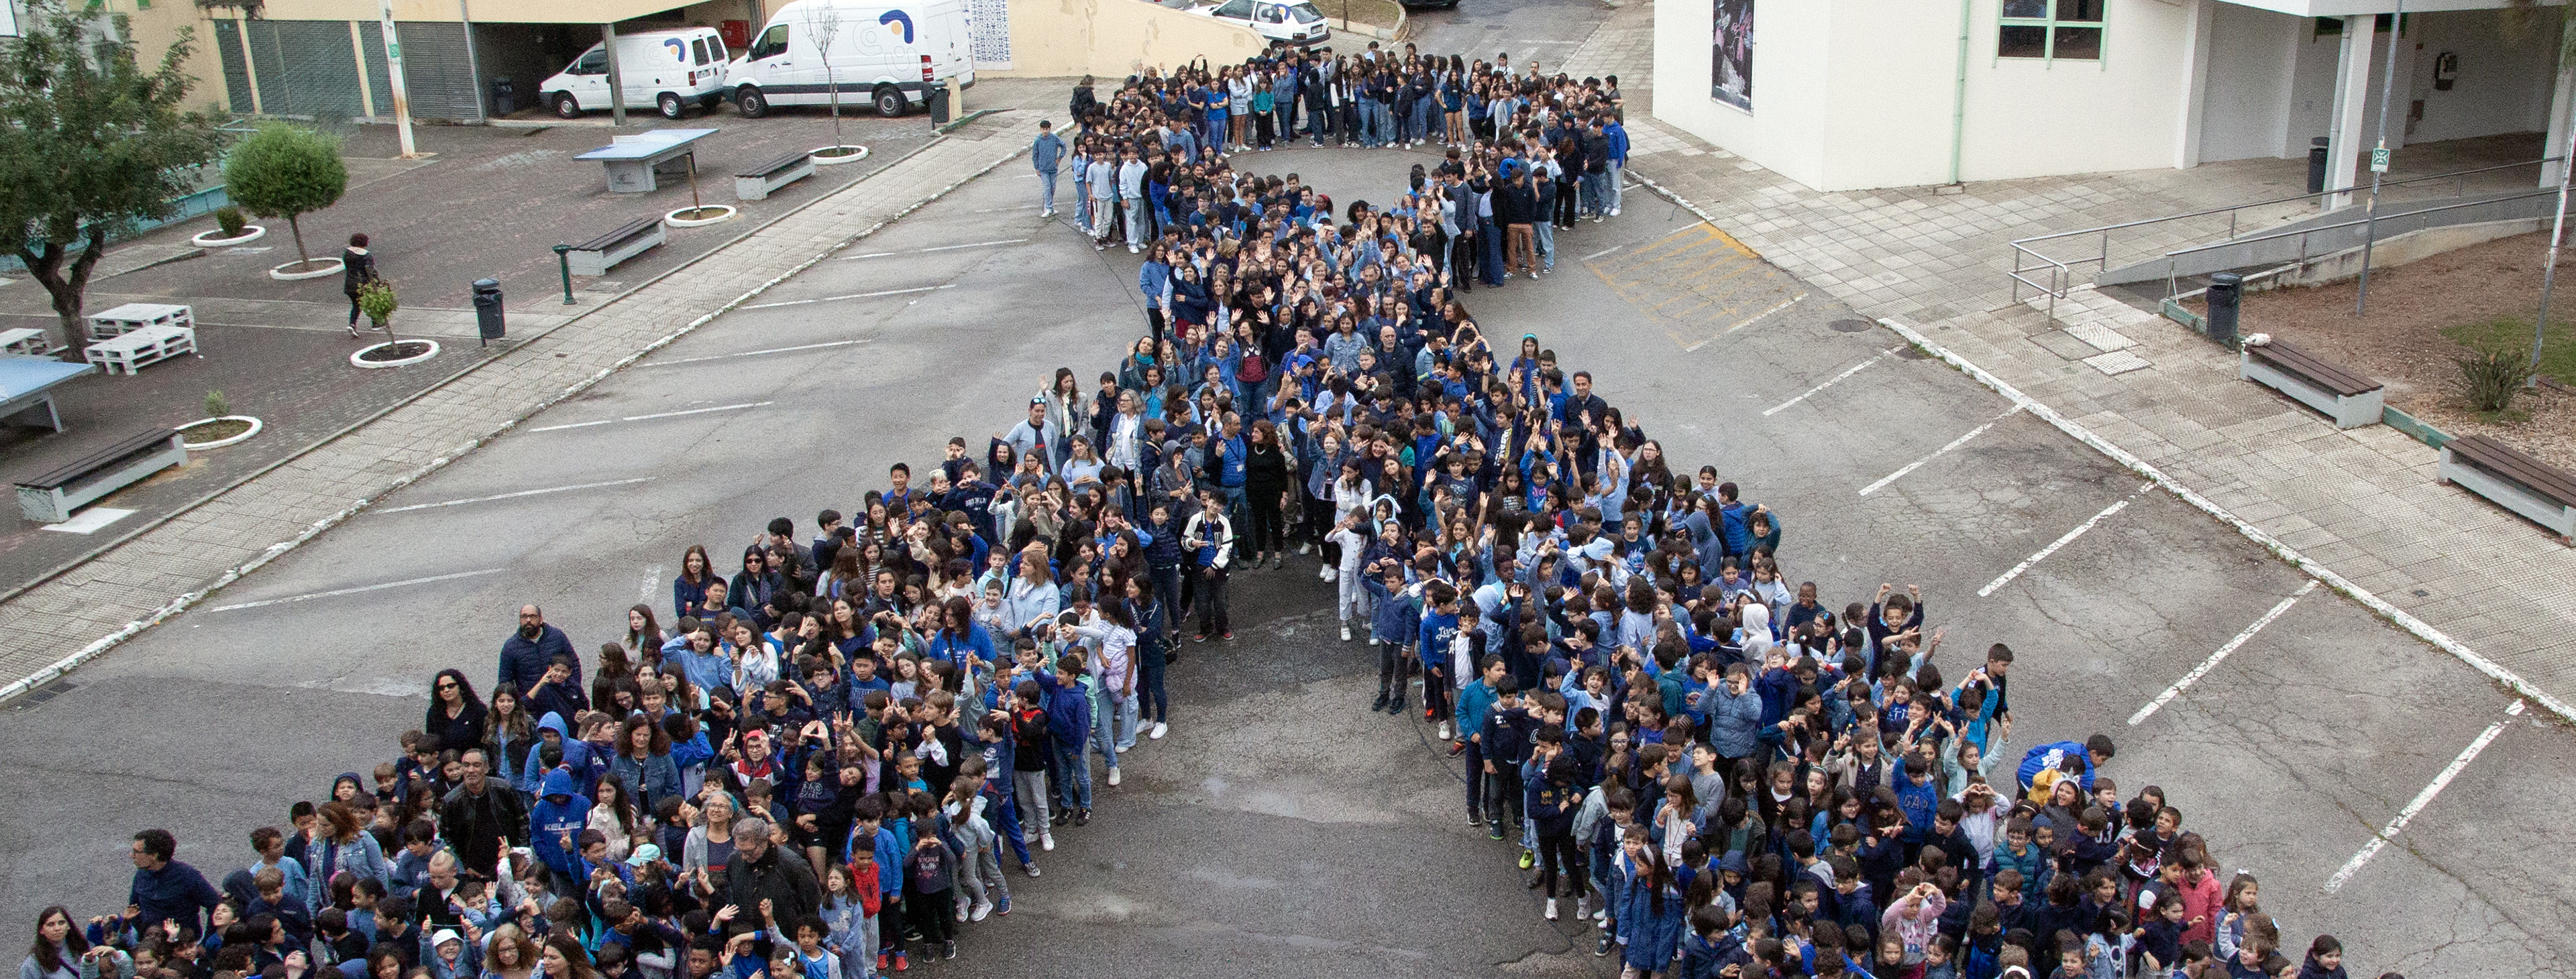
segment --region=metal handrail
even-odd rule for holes
[[[2019,303],[2019,288],[2026,283],[2051,297],[2050,315],[2053,320],[2054,300],[2067,297],[2074,267],[2088,262],[2100,269],[2107,268],[2109,234],[2113,232],[2176,221],[2226,214],[2230,222],[2224,244],[2236,239],[2239,214],[2244,210],[2359,193],[2358,188],[2344,188],[2214,208],[2205,210],[2023,238],[2010,242],[2015,255],[2011,276],[2015,281],[2012,300]],[[2563,160],[2561,156],[2547,156],[2537,159],[2383,182],[2382,189],[2446,180],[2455,182],[2453,197],[2465,197],[2465,177],[2483,173],[2545,164]],[[2035,250],[2033,244],[2085,235],[2100,235],[2095,255],[2061,261]],[[2030,281],[2021,273],[2049,271],[2049,284]],[[2039,265],[2026,264],[2025,258],[2038,260]]]
[[[2179,258],[2194,253],[2294,237],[2301,238],[2301,253],[2294,266],[2304,269],[2309,261],[2306,237],[2318,233],[2365,226],[2371,223],[2371,218],[2197,245],[2164,253],[2168,266],[2168,299],[2177,297],[2177,268]],[[2485,206],[2538,197],[2553,197],[2558,193],[2554,188],[2505,196],[2462,202],[2382,215],[2379,221],[2451,210]]]

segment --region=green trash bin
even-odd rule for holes
[[[932,122],[936,125],[946,125],[951,119],[948,89],[944,86],[931,88],[927,95],[927,104]]]

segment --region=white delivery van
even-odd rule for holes
[[[925,103],[929,92],[955,76],[963,86],[974,83],[970,46],[970,14],[966,0],[930,0],[908,4],[898,0],[793,0],[778,9],[741,59],[728,69],[733,98],[744,117],[759,117],[773,105],[828,105],[835,87],[844,106],[869,105],[880,115],[893,117]]]
[[[1221,2],[1192,8],[1191,13],[1236,23],[1252,29],[1273,45],[1310,46],[1327,42],[1332,34],[1319,8],[1306,0],[1224,0]]]
[[[625,103],[631,108],[654,104],[665,118],[679,119],[690,102],[711,109],[723,99],[730,56],[718,31],[707,26],[621,35],[617,39],[617,65],[623,85]],[[610,109],[608,55],[604,45],[595,44],[563,71],[545,80],[539,93],[564,119],[577,117],[586,111]]]

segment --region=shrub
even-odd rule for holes
[[[390,318],[398,306],[395,292],[389,284],[381,280],[375,280],[362,285],[357,295],[358,304],[362,312],[366,314],[377,328],[386,328]]]
[[[226,205],[213,211],[214,217],[225,238],[241,237],[247,227],[246,220],[239,209],[231,205]]]
[[[2516,348],[2502,345],[2485,345],[2473,349],[2472,355],[2454,358],[2461,370],[2463,393],[2471,406],[2481,412],[2494,413],[2506,410],[2532,373],[2528,354]]]
[[[219,390],[209,390],[205,396],[203,404],[209,418],[217,418],[232,415],[232,409],[226,396]]]
[[[301,262],[311,262],[301,235],[299,216],[332,206],[347,187],[347,170],[338,155],[338,141],[331,136],[279,122],[269,122],[234,147],[224,167],[228,197],[261,217],[286,217]]]

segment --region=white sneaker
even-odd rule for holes
[[[986,919],[995,906],[989,901],[974,903],[967,919],[971,921],[981,921]]]
[[[1338,583],[1338,570],[1330,566],[1326,566],[1321,569],[1321,577],[1323,581],[1330,583]]]
[[[1444,719],[1440,724],[1438,733],[1438,737],[1443,740],[1448,740],[1453,737],[1452,722]]]
[[[1552,897],[1545,900],[1544,918],[1551,921],[1559,920],[1558,899]]]
[[[1368,645],[1372,647],[1381,645],[1381,640],[1372,633],[1368,639]]]
[[[1057,213],[1055,209],[1051,208],[1048,208],[1042,211],[1041,218],[1051,218]]]
[[[1311,542],[1306,542],[1299,545],[1298,553],[1302,555],[1313,553],[1313,546]]]
[[[1127,250],[1132,254],[1136,254],[1140,253],[1140,249],[1138,245],[1132,243],[1128,245]]]
[[[1055,848],[1055,843],[1050,832],[1041,835],[1041,849],[1045,851],[1053,851]]]
[[[1352,641],[1353,637],[1350,627],[1346,623],[1341,626],[1340,631],[1341,640],[1345,642]]]
[[[955,920],[968,920],[973,906],[968,899],[961,897],[955,900]]]
[[[1108,780],[1107,781],[1110,786],[1117,786],[1121,784],[1121,772],[1120,768],[1114,766],[1109,768]]]
[[[1168,724],[1164,722],[1155,722],[1148,733],[1149,739],[1158,740],[1164,738],[1168,731]]]
[[[1614,217],[1619,216],[1622,210],[1618,207],[1614,207],[1609,210],[1608,215]]]

